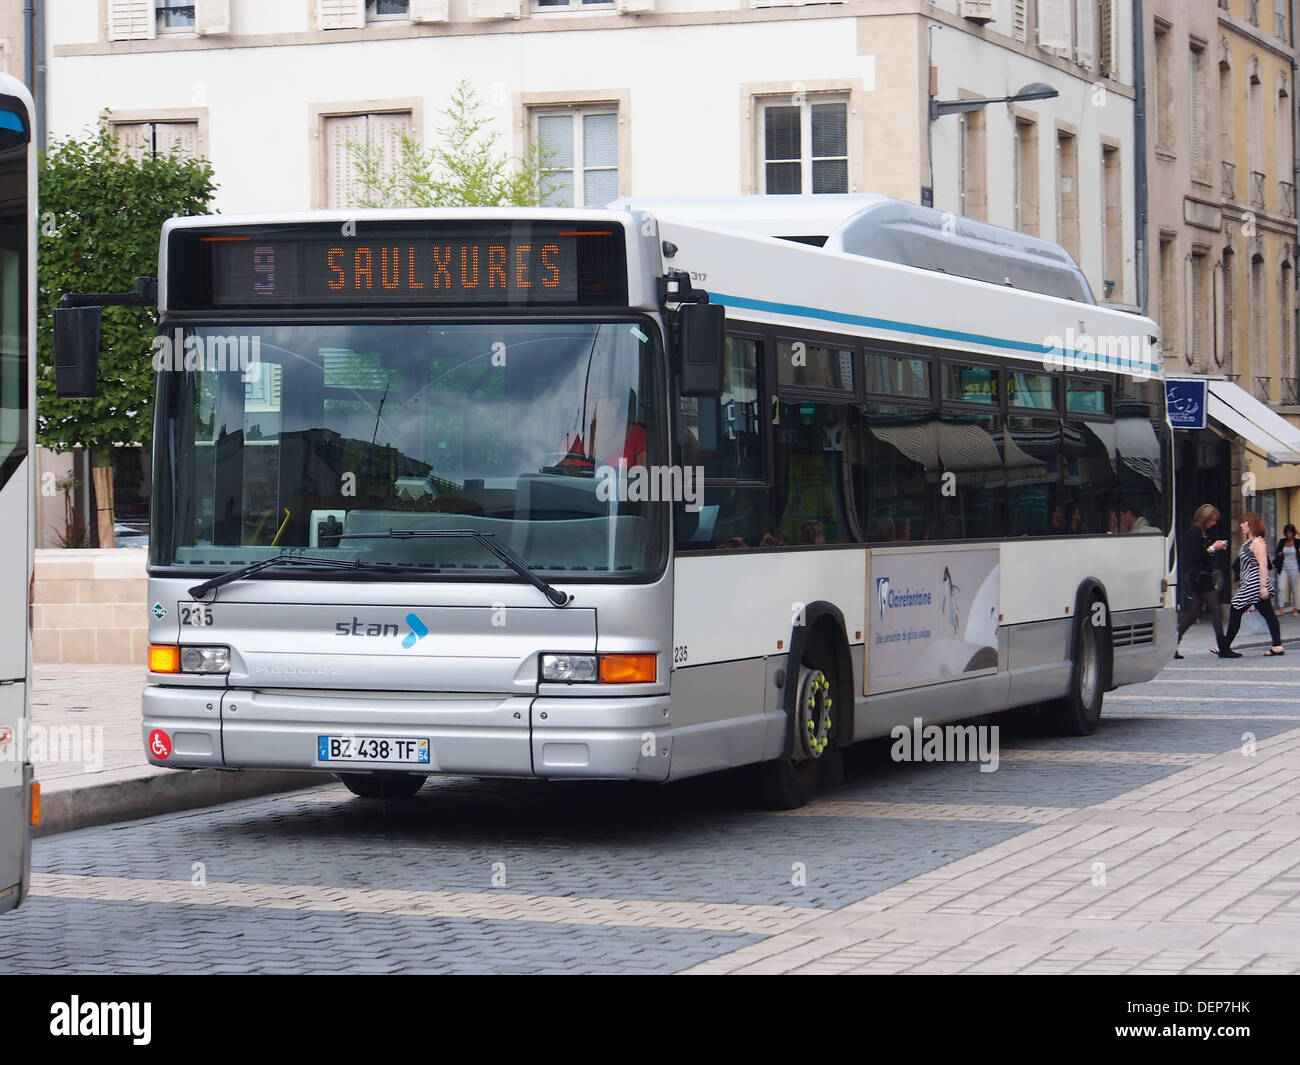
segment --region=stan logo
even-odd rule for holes
[[[876,579],[876,586],[878,601],[879,618],[883,621],[890,589],[890,580],[887,576]]]
[[[412,648],[421,639],[428,635],[428,629],[416,614],[412,613],[407,615],[406,620],[412,631],[402,640],[402,646],[406,649]]]

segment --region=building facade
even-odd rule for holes
[[[480,0],[204,0],[62,0],[48,9],[48,110],[51,136],[77,135],[104,113],[130,153],[179,150],[211,159],[219,189],[213,207],[226,214],[350,206],[360,193],[352,145],[370,145],[391,165],[399,132],[433,143],[456,84],[467,79],[512,153],[545,143],[554,202],[600,206],[619,196],[876,192],[1060,241],[1076,256],[1099,299],[1136,303],[1133,26],[1130,4],[1114,0]],[[966,113],[931,117],[930,101],[1003,99],[1036,82],[1051,86],[1056,98],[991,103]]]
[[[1145,29],[1149,176],[1149,311],[1161,324],[1167,374],[1202,376],[1235,387],[1243,410],[1252,400],[1295,422],[1300,411],[1295,265],[1297,235],[1293,0],[1147,0]],[[1268,450],[1242,437],[1238,429],[1210,419],[1206,429],[1177,432],[1177,477],[1180,526],[1200,502],[1213,502],[1227,517],[1251,508],[1262,512],[1269,536],[1300,514],[1300,464],[1270,462]],[[1230,516],[1220,530],[1226,537],[1236,532]]]

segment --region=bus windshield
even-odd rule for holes
[[[378,324],[336,323],[165,328],[154,345],[159,392],[151,563],[158,566],[225,567],[249,564],[286,551],[366,562],[399,563],[483,580],[516,577],[473,536],[387,536],[394,531],[476,530],[489,535],[533,570],[592,576],[650,577],[665,565],[666,509],[619,492],[618,468],[663,464],[666,450],[654,325],[641,321],[462,324]],[[341,571],[294,566],[321,579],[337,578]]]

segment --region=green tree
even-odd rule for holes
[[[376,143],[347,145],[361,189],[357,207],[466,207],[537,206],[554,191],[554,186],[544,175],[552,154],[543,144],[531,144],[523,157],[514,156],[500,147],[500,133],[492,128],[492,118],[483,113],[482,102],[466,78],[456,85],[446,109],[442,113],[447,123],[437,129],[438,143],[427,146],[411,134],[397,134],[396,158],[390,168],[384,165],[384,146]]]
[[[112,495],[111,458],[114,445],[150,443],[153,387],[152,344],[157,318],[153,308],[110,307],[103,310],[99,362],[99,394],[92,399],[64,399],[55,395],[53,361],[53,311],[64,292],[105,292],[130,290],[135,276],[157,274],[160,226],[171,216],[209,213],[208,203],[215,188],[210,163],[181,157],[178,150],[134,160],[125,155],[103,119],[98,128],[82,138],[71,137],[52,142],[39,161],[38,328],[37,422],[39,443],[60,452],[80,445],[90,451],[100,514],[101,546],[112,546]]]

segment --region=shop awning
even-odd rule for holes
[[[1207,414],[1235,433],[1254,449],[1274,461],[1282,463],[1300,463],[1300,430],[1239,387],[1226,381],[1210,380],[1208,384],[1209,393]]]

